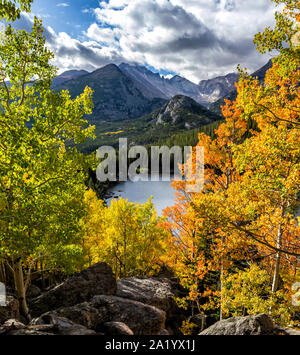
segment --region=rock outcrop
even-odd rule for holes
[[[141,303],[153,306],[165,312],[166,312],[166,327],[170,333],[176,333],[181,325],[183,320],[185,320],[186,312],[178,307],[174,298],[186,295],[175,279],[152,277],[131,277],[129,278],[125,278],[117,281],[117,291],[116,296],[140,302]]]
[[[114,296],[99,295],[93,298],[90,302],[86,302],[70,307],[62,308],[46,313],[32,321],[32,324],[55,324],[55,320],[66,319],[74,323],[93,330],[97,332],[103,332],[112,335],[109,330],[113,330],[114,333],[121,332],[121,327],[127,334],[131,332],[136,335],[154,335],[159,334],[161,330],[165,328],[165,312],[151,306],[138,302]],[[118,326],[121,324],[125,324],[127,328]]]
[[[97,295],[113,295],[116,291],[116,281],[111,269],[106,263],[98,263],[87,269],[71,277],[61,284],[31,301],[29,306],[32,316],[36,317],[49,311],[64,307],[72,306],[86,301]]]
[[[55,333],[59,335],[94,335],[97,333],[96,332],[81,325],[77,324],[66,318],[52,315],[47,316],[49,317],[46,316],[32,322],[33,325],[52,325]]]
[[[165,324],[166,316],[165,312],[155,307],[138,302],[114,296],[96,296],[92,299],[91,303],[101,314],[103,318],[109,322],[120,322],[124,323],[132,330],[135,335],[155,335],[165,328]]]
[[[54,327],[50,326],[27,326],[16,319],[10,319],[0,326],[0,335],[52,335],[54,334],[49,331],[52,331]]]
[[[202,332],[201,331],[200,335],[274,335],[276,332],[276,330],[271,319],[268,315],[264,314],[260,314],[256,315],[252,315],[244,317],[234,317],[224,320],[222,320],[216,323]]]
[[[181,95],[177,95],[167,102],[165,105],[151,113],[149,116],[153,121],[157,125],[163,124],[167,124],[174,127],[190,129],[200,127],[220,120],[220,116],[216,115],[217,114],[211,112],[203,106],[195,101],[189,97]]]
[[[59,317],[51,317],[47,319],[48,323],[40,321],[38,322],[33,321],[30,325],[26,325],[15,319],[11,319],[4,323],[0,328],[0,335],[96,335],[95,331],[88,329],[80,325],[76,324],[65,318]]]
[[[108,320],[99,312],[99,311],[88,302],[85,302],[74,306],[59,308],[59,309],[48,312],[33,320],[34,324],[49,324],[53,323],[52,319],[61,318],[65,318],[70,320],[87,328],[95,330],[99,330],[104,322]]]
[[[127,278],[121,279],[117,281],[117,289],[116,296],[136,301],[150,305],[154,306],[168,313],[175,305],[174,297],[178,297],[178,292],[175,287],[169,279],[163,279],[152,277],[131,277]]]
[[[99,263],[69,278],[63,283],[33,299],[30,303],[30,311],[33,318],[29,325],[23,323],[18,311],[18,302],[11,296],[7,296],[7,307],[0,307],[0,335],[107,335],[111,336],[128,335],[181,335],[179,329],[186,320],[196,325],[194,329],[194,334],[206,335],[300,335],[298,331],[293,329],[274,326],[270,317],[265,314],[252,315],[244,317],[234,317],[220,321],[205,329],[209,321],[208,317],[200,314],[192,316],[177,306],[175,298],[186,296],[185,290],[181,288],[176,279],[171,276],[149,277],[130,277],[116,281],[111,269],[107,264]],[[29,294],[33,295],[40,292],[37,288],[31,287]]]
[[[106,322],[108,323],[104,323],[103,327],[106,334],[108,334],[111,336],[116,336],[125,335],[129,336],[130,335],[134,335],[134,334],[130,328],[124,323],[120,322]]]

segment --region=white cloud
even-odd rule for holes
[[[234,70],[239,63],[253,71],[263,64],[269,59],[258,54],[253,44],[254,34],[274,22],[274,7],[270,1],[266,0],[168,0],[111,0],[107,3],[102,1],[95,12],[98,23],[90,26],[87,35],[94,40],[103,42],[107,36],[108,45],[114,47],[127,60],[150,65],[158,69],[173,71],[194,81],[198,81],[203,78],[224,74]],[[111,26],[110,30],[100,30],[104,27]]]
[[[67,3],[60,3],[55,6],[59,7],[67,7],[71,6]]]
[[[119,63],[123,61],[118,52],[114,50],[114,48],[105,46],[101,46],[98,42],[89,40],[82,42],[73,38],[63,31],[57,34],[50,28],[47,29],[52,35],[48,42],[49,47],[55,54],[55,64],[60,68],[60,72],[71,69],[85,69],[91,71],[96,69],[109,63],[115,62]]]
[[[118,30],[116,29],[106,28],[100,27],[95,23],[94,22],[88,29],[85,34],[88,38],[99,42],[102,43],[114,45],[116,40],[116,38],[118,35]]]
[[[118,9],[122,8],[127,5],[128,5],[130,1],[128,0],[110,0],[109,2],[105,2],[105,1],[100,2],[100,6],[103,8],[107,8]]]
[[[48,48],[54,52],[55,56],[54,64],[59,68],[59,73],[71,69],[84,69],[90,71],[92,71],[109,63],[115,63],[119,64],[125,59],[112,47],[102,46],[100,43],[90,39],[84,40],[73,39],[69,34],[62,32],[56,33],[53,28],[47,27],[44,31]],[[21,19],[14,23],[14,27],[17,29],[24,29],[30,31],[33,24],[33,15],[22,13]]]
[[[48,43],[56,55],[56,64],[63,69],[78,68],[92,70],[113,62],[117,64],[124,61],[146,64],[158,70],[163,70],[175,73],[186,77],[194,82],[211,77],[223,75],[235,70],[238,63],[252,71],[257,69],[268,61],[269,56],[262,56],[256,52],[253,42],[254,34],[263,30],[266,26],[274,24],[274,4],[268,0],[115,0],[99,2],[99,7],[93,10],[96,19],[82,35],[81,40],[75,39],[65,33],[55,33],[52,29],[48,29]]]

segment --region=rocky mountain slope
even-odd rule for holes
[[[145,87],[147,87],[147,90],[157,97],[160,97],[169,99],[177,95],[183,95],[191,97],[197,102],[203,105],[207,105],[212,102],[221,97],[232,89],[230,87],[226,93],[225,85],[219,96],[217,94],[218,89],[212,88],[214,84],[212,81],[210,85],[211,93],[208,92],[204,84],[198,85],[182,77],[177,75],[170,79],[161,76],[157,73],[155,73],[143,66],[131,64],[123,63],[118,67],[127,75]],[[214,96],[210,96],[212,92]]]
[[[222,98],[230,92],[234,90],[235,90],[235,83],[238,82],[239,78],[239,74],[234,73],[230,73],[229,75],[217,77],[212,79],[206,80],[201,81],[199,84],[200,89],[207,101],[207,102],[211,103],[216,101],[221,98]]]
[[[162,79],[158,73],[154,73],[149,70],[145,67],[142,66],[132,65],[126,63],[122,63],[119,67],[125,75],[126,75],[136,82],[137,85],[144,95],[149,98],[155,98],[159,97],[161,98],[168,99],[169,97],[163,90],[163,86],[158,84],[162,82]]]
[[[122,122],[137,119],[153,113],[156,109],[160,109],[156,120],[166,123],[175,122],[180,128],[191,129],[216,120],[216,115],[212,116],[203,106],[207,107],[218,115],[222,114],[219,106],[224,103],[224,98],[235,99],[236,95],[234,85],[239,75],[234,73],[208,80],[201,81],[198,85],[180,76],[174,76],[171,80],[153,72],[144,66],[123,63],[119,66],[111,64],[90,73],[75,70],[66,72],[54,79],[53,85],[56,90],[68,89],[73,98],[82,93],[86,85],[94,89],[94,107],[93,114],[89,119],[91,123],[97,126],[104,122]],[[271,65],[271,61],[252,75],[262,80]],[[177,112],[173,112],[170,117],[169,109],[174,104]]]
[[[208,109],[220,115],[221,115],[221,106],[224,105],[225,99],[230,100],[235,100],[237,96],[237,92],[235,88],[234,89],[225,95],[221,98],[212,103],[208,106]],[[261,83],[264,80],[266,73],[272,66],[272,61],[271,59],[268,63],[258,70],[252,74],[253,77],[258,79]]]
[[[75,79],[81,76],[89,74],[88,73],[88,72],[84,70],[71,70],[65,72],[53,79],[52,83],[52,87],[54,88],[60,85],[61,85],[65,82],[70,80]]]
[[[189,97],[181,95],[177,95],[170,100],[162,107],[158,109],[151,114],[152,121],[157,125],[166,124],[178,127],[179,128],[191,129],[206,125],[216,121],[220,119],[220,117],[208,110],[203,106],[199,104],[195,101]]]
[[[100,121],[120,121],[130,119],[137,118],[151,112],[164,104],[166,100],[160,98],[152,99],[145,97],[139,88],[138,84],[126,75],[114,64],[110,64],[93,72],[65,82],[55,88],[57,90],[68,89],[73,98],[81,94],[86,86],[91,87],[94,91],[93,99],[94,105],[93,115],[91,117],[92,123],[96,124]]]

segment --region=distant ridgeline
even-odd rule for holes
[[[204,131],[210,135],[214,135],[214,129],[221,123],[222,115],[220,106],[224,104],[224,98],[235,99],[236,95],[235,83],[238,81],[239,75],[234,73],[208,80],[201,81],[198,85],[178,76],[168,79],[161,76],[142,66],[123,63],[119,66],[111,64],[90,73],[83,70],[71,70],[60,75],[53,80],[53,88],[57,90],[68,89],[73,99],[82,92],[87,85],[94,90],[93,100],[94,104],[93,114],[87,118],[89,123],[96,126],[96,140],[89,140],[79,147],[84,153],[90,153],[105,145],[117,146],[118,138],[128,138],[130,144],[155,145],[165,143],[169,145],[193,145],[197,143],[197,132]],[[266,71],[271,67],[271,61],[252,75],[263,81]]]
[[[224,104],[224,99],[230,100],[231,101],[235,100],[237,96],[237,91],[235,87],[233,90],[226,95],[212,103],[208,106],[209,110],[210,110],[218,114],[222,114],[221,106],[225,105]],[[272,66],[272,60],[269,61],[269,62],[257,71],[251,75],[253,76],[251,77],[257,78],[261,83],[265,78],[266,73]]]

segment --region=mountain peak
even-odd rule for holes
[[[206,80],[202,80],[199,84],[199,87],[202,93],[207,96],[208,100],[210,103],[214,102],[223,97],[232,91],[235,90],[235,83],[238,82],[239,78],[239,74],[237,73],[229,73],[229,74]]]
[[[173,76],[170,80],[170,81],[176,82],[174,81],[188,81],[188,80],[178,75]]]
[[[120,77],[124,76],[124,74],[117,65],[113,64],[109,64],[96,70],[90,74],[90,78],[91,77],[94,79],[102,78],[101,79],[107,78],[107,80],[111,78],[112,79],[116,77]]]
[[[209,109],[214,112],[221,115],[222,113],[221,106],[224,105],[224,99],[227,99],[231,101],[235,100],[237,96],[237,91],[235,87],[234,87],[232,91],[231,91],[225,95],[224,94],[221,98],[216,100],[209,105]],[[272,66],[272,60],[269,60],[269,62],[252,74],[251,75],[251,76],[257,78],[261,83],[265,80],[266,73]]]
[[[87,85],[94,91],[93,95],[94,109],[90,119],[96,123],[102,121],[119,121],[137,118],[149,113],[163,105],[166,101],[160,98],[153,100],[145,96],[140,89],[138,84],[128,76],[115,64],[109,64],[89,74],[67,82],[57,87],[57,90],[68,89],[73,99],[81,94]]]
[[[115,64],[113,63],[106,65],[94,71],[93,73],[109,71],[113,71],[117,72],[122,73],[121,69]]]
[[[169,103],[180,103],[181,106],[187,105],[187,104],[189,105],[193,103],[193,104],[197,104],[197,102],[191,98],[187,96],[179,94],[180,95],[176,95],[170,99]]]
[[[230,92],[234,89],[235,82],[238,81],[238,74],[230,73],[225,76],[203,81],[198,85],[179,75],[176,75],[171,78],[167,78],[151,71],[148,68],[138,64],[121,63],[119,67],[126,75],[139,82],[139,87],[145,96],[153,98],[159,97],[169,99],[177,95],[184,95],[190,97],[202,105],[207,106]]]
[[[84,74],[88,74],[89,73],[85,70],[79,70],[73,69],[75,70],[70,70],[66,71],[59,75],[62,76],[71,76]]]
[[[191,98],[184,95],[177,95],[172,98],[161,108],[155,111],[152,115],[153,120],[155,121],[157,125],[162,124],[170,124],[179,128],[184,129],[191,129],[199,127],[203,125],[211,123],[220,119],[220,117],[206,109],[206,108]]]
[[[152,76],[156,76],[160,77],[160,73],[156,73],[147,68],[147,67],[137,63],[126,63],[124,62],[119,65],[119,68],[122,70],[128,71],[132,70],[137,71],[144,74]]]

